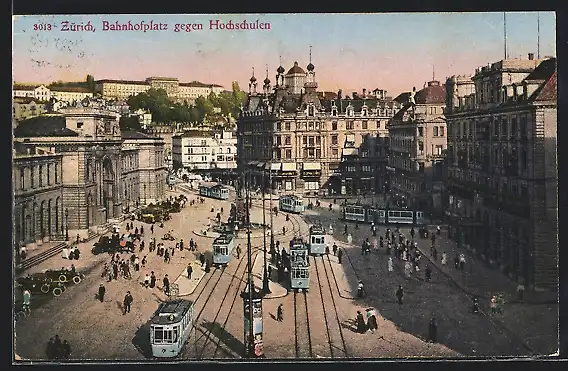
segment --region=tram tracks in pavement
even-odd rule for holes
[[[295,332],[294,336],[295,340],[295,352],[296,358],[313,358],[312,344],[308,312],[307,293],[304,291],[300,293],[294,291],[294,328]]]
[[[332,290],[332,284],[329,275],[325,266],[325,259],[322,255],[321,257],[314,257],[314,265],[320,293],[327,335],[331,358],[349,357],[349,355],[342,329],[336,302]],[[322,287],[322,281],[324,284],[326,293],[324,296],[324,287]],[[328,314],[328,309],[332,310],[332,314]],[[321,266],[319,269],[318,266],[321,258]],[[340,339],[336,339],[338,335]],[[322,271],[320,276],[320,270]]]

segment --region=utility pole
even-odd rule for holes
[[[272,177],[272,156],[271,159],[269,163],[270,169],[269,177],[270,189],[270,193],[269,197],[270,197],[269,203],[270,219],[270,251],[271,257],[275,255],[275,243],[273,233],[274,233],[273,226],[273,216],[272,195],[273,188]]]
[[[272,293],[270,292],[269,285],[266,257],[267,250],[266,231],[266,226],[265,203],[265,188],[266,184],[265,179],[265,174],[263,171],[263,177],[262,198],[263,198],[262,202],[263,210],[262,209],[263,215],[263,293],[266,294]]]

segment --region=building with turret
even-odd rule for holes
[[[557,109],[556,58],[535,59],[530,53],[528,59],[516,59],[504,60],[478,68],[472,77],[452,76],[447,82],[448,172],[447,189],[449,196],[448,216],[450,223],[450,235],[458,242],[513,279],[530,287],[556,289],[558,277],[558,196],[557,159]]]
[[[296,61],[286,74],[283,66],[278,66],[274,87],[268,76],[268,70],[260,90],[254,72],[250,80],[248,98],[237,121],[237,161],[239,170],[251,172],[253,183],[285,192],[311,196],[334,194],[354,195],[384,192],[388,147],[388,135],[387,122],[402,105],[386,96],[386,91],[377,89],[369,93],[364,88],[362,94],[354,92],[351,96],[345,95],[340,91],[336,94],[319,92],[314,66],[310,59],[305,72]]]

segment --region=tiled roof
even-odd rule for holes
[[[14,130],[14,137],[44,137],[79,136],[78,132],[66,128],[66,122],[64,117],[59,115],[44,115],[22,120]]]
[[[97,79],[96,84],[109,83],[130,84],[133,85],[149,85],[148,83],[144,81],[124,80],[119,80],[106,79],[102,80],[98,80]]]
[[[90,93],[89,89],[85,87],[75,86],[58,86],[56,87],[51,87],[50,89],[51,91],[60,92],[73,92],[86,93]]]
[[[179,86],[192,87],[207,87],[205,88],[214,87],[222,87],[221,85],[215,84],[208,84],[197,81],[191,81],[193,82],[185,83],[179,83]]]
[[[122,139],[161,139],[158,137],[154,136],[140,132],[136,131],[121,131],[121,135]]]
[[[551,58],[541,62],[535,69],[535,70],[528,75],[524,80],[527,81],[544,81],[550,78],[551,75],[555,72],[556,68],[556,58]]]
[[[188,138],[195,137],[212,137],[212,132],[210,131],[196,130],[189,130],[179,135],[176,135],[176,137]]]
[[[441,104],[445,103],[446,93],[445,87],[437,81],[432,81],[428,83],[428,86],[417,92],[415,96],[415,100],[416,104]]]
[[[294,62],[294,66],[289,70],[287,74],[305,74],[305,72],[300,66],[299,68],[298,62]]]
[[[399,103],[404,104],[409,102],[410,94],[410,92],[404,92],[400,94],[394,99],[394,100]]]
[[[34,102],[38,104],[41,104],[41,101],[38,99],[31,97],[14,97],[13,102],[14,100],[14,104],[28,104]]]
[[[17,84],[13,84],[13,90],[21,90],[32,91],[42,85],[31,85]]]
[[[535,101],[552,101],[557,100],[557,82],[556,71],[554,71],[546,83],[538,90],[537,90],[533,96]]]

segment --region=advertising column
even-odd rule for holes
[[[250,317],[251,319],[249,308],[248,295],[244,299],[244,327],[245,353],[248,358],[261,357],[264,355],[263,348],[263,342],[262,333],[263,329],[262,314],[262,298],[254,297],[252,301],[253,311],[252,316],[253,324],[253,345],[251,348],[250,339]],[[253,349],[254,354],[249,354],[251,349]]]

